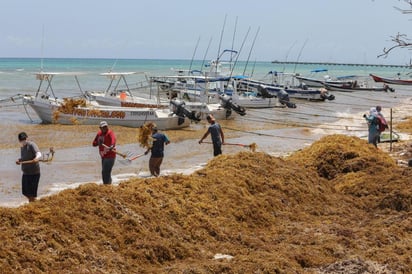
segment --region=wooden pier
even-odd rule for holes
[[[375,64],[365,64],[347,63],[343,63],[323,62],[304,62],[284,61],[272,61],[272,63],[277,64],[289,64],[296,65],[294,64],[301,65],[305,65],[324,66],[348,66],[377,67],[400,68],[412,68],[412,65],[395,65]]]

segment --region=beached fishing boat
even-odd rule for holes
[[[281,107],[296,108],[296,104],[290,101],[289,95],[284,90],[280,91],[277,95],[270,94],[264,88],[260,88],[258,91],[254,91],[238,89],[238,85],[236,80],[233,80],[231,85],[228,86],[228,90],[232,89],[232,92],[230,94],[232,101],[236,104],[246,108],[268,108]],[[229,96],[228,94],[223,96]]]
[[[324,84],[325,88],[332,91],[348,92],[359,91],[365,91],[384,92],[389,92],[387,91],[393,92],[396,90],[392,88],[385,84],[381,87],[370,87],[366,86],[350,85],[338,85],[328,84]]]
[[[174,111],[170,108],[147,108],[126,107],[104,106],[86,100],[86,94],[83,93],[76,74],[70,73],[42,72],[36,74],[36,78],[41,81],[35,95],[26,95],[23,99],[23,103],[30,106],[44,123],[69,124],[94,125],[98,125],[102,120],[106,120],[109,124],[130,127],[139,127],[150,121],[156,123],[159,129],[175,129],[187,127],[190,123],[190,119],[200,121],[192,112],[185,111],[184,106],[174,107]],[[58,98],[52,86],[52,81],[55,76],[74,76],[80,89],[81,93],[79,98]]]
[[[109,76],[110,81],[109,85],[104,92],[94,91],[87,94],[91,99],[102,105],[121,107],[150,108],[158,108],[165,109],[169,108],[171,100],[175,100],[184,101],[183,106],[191,112],[195,113],[196,117],[204,120],[208,114],[213,114],[216,119],[229,119],[233,118],[238,114],[242,116],[246,114],[245,109],[235,104],[226,98],[220,97],[218,93],[212,93],[217,99],[210,103],[211,94],[209,96],[208,84],[201,90],[192,90],[193,86],[190,88],[172,89],[166,90],[161,86],[167,81],[173,82],[173,87],[178,82],[175,77],[169,76],[169,78],[163,77],[164,81],[159,82],[158,77],[151,77],[148,84],[142,85],[132,90],[127,82],[125,77],[132,73],[124,72],[112,72],[100,74],[104,76]],[[207,77],[203,76],[190,77],[188,76],[179,76],[180,81],[189,80],[194,82],[199,81],[203,83],[207,82]],[[113,80],[117,78],[123,81],[123,88],[118,88],[119,84],[113,85]],[[196,100],[188,100],[189,96],[188,93],[192,95],[197,92]],[[182,103],[174,102],[174,105]]]
[[[311,87],[324,87],[325,84],[340,85],[352,85],[356,80],[354,79],[358,77],[354,75],[344,76],[333,78],[329,75],[325,75],[324,74],[323,79],[319,77],[314,76],[319,73],[325,72],[329,71],[326,69],[315,69],[310,72],[312,75],[307,77],[297,74],[293,76],[303,85],[305,85]]]
[[[370,74],[370,75],[376,83],[377,82],[381,82],[389,84],[402,85],[412,85],[412,79],[405,79],[387,78],[382,77],[372,74]]]
[[[258,92],[262,92],[263,89],[267,91],[268,93],[276,96],[280,96],[285,91],[288,95],[289,98],[302,99],[313,101],[317,101],[334,100],[335,96],[331,94],[324,88],[309,88],[305,85],[297,86],[282,86],[280,85],[267,83],[262,81],[254,80],[247,78],[237,79],[238,89],[240,89]]]

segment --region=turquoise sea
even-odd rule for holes
[[[246,116],[237,117],[232,121],[220,121],[225,132],[235,132],[237,136],[226,140],[226,142],[249,144],[256,143],[259,151],[263,151],[273,155],[282,155],[309,145],[323,136],[336,133],[364,137],[367,133],[367,125],[362,117],[372,106],[381,105],[385,116],[395,122],[401,121],[412,115],[412,86],[392,86],[396,92],[333,92],[336,98],[332,101],[314,102],[303,100],[294,100],[298,108],[248,109]],[[139,82],[147,76],[175,75],[177,70],[200,70],[208,61],[192,60],[73,59],[61,58],[56,59],[24,58],[0,58],[0,140],[2,144],[8,144],[14,148],[1,149],[0,171],[2,175],[0,182],[0,206],[17,206],[27,201],[21,194],[20,183],[21,172],[14,162],[19,152],[18,144],[16,138],[18,132],[23,128],[30,133],[41,122],[31,109],[23,107],[19,102],[7,101],[10,97],[19,94],[34,94],[39,84],[34,74],[41,71],[50,72],[77,72],[81,90],[104,90],[109,81],[98,74],[111,71],[124,72],[143,72],[129,79],[129,83]],[[100,160],[93,146],[58,149],[52,164],[42,166],[42,175],[39,192],[40,197],[87,182],[100,182]],[[390,77],[412,78],[411,69],[403,67],[360,65],[334,65],[290,64],[238,61],[234,68],[232,75],[246,74],[257,79],[270,79],[267,72],[273,71],[310,76],[312,70],[322,68],[328,69],[321,77],[327,74],[334,77],[352,75],[363,76],[372,86],[381,86],[382,84],[372,82],[369,73]],[[169,174],[174,172],[189,173],[203,165],[212,158],[211,147],[197,144],[197,140],[190,139],[177,142],[167,146],[161,174]],[[128,167],[116,162],[113,172],[115,182],[134,176],[147,176],[147,159],[142,158]],[[72,78],[68,79],[57,77],[54,83],[56,95],[60,97],[78,96],[81,92]],[[199,139],[208,125],[203,120],[198,124],[192,124],[189,129],[199,131]],[[235,153],[239,151],[239,146],[224,146],[223,153]],[[119,149],[123,151],[136,149],[136,144],[119,144]],[[249,130],[248,125],[258,124],[265,125],[261,130]],[[410,136],[400,136],[404,139],[410,139]],[[71,139],[69,135],[61,137]]]
[[[125,71],[144,72],[148,75],[152,76],[163,75],[170,75],[176,73],[172,70],[206,70],[205,66],[210,60],[171,60],[141,59],[88,59],[66,58],[0,58],[0,99],[9,96],[19,93],[29,93],[35,91],[38,83],[35,78],[35,73],[40,71],[53,72],[78,72],[83,74],[79,76],[80,83],[83,89],[88,90],[98,89],[104,88],[107,83],[98,74],[110,71]],[[407,74],[412,72],[411,68],[401,67],[374,66],[368,65],[325,65],[291,64],[273,63],[270,61],[237,61],[234,66],[233,75],[245,74],[260,79],[268,77],[268,72],[273,71],[288,73],[298,73],[302,75],[310,75],[310,72],[315,69],[324,68],[328,70],[326,74],[337,77],[350,75],[367,76],[372,73],[389,77],[395,77],[399,74],[403,77],[408,77]],[[67,81],[68,88],[71,81]],[[56,81],[64,81],[57,78]]]

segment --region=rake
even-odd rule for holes
[[[50,147],[48,153],[42,153],[42,157],[43,158],[39,159],[39,163],[40,162],[48,163],[52,161],[54,157],[55,151],[53,147]],[[18,163],[20,164],[31,164],[36,162],[33,160],[26,160],[28,161],[22,161]]]
[[[126,158],[127,156],[127,155],[118,151],[117,150],[116,148],[112,148],[106,145],[107,144],[102,144],[103,147],[113,150],[115,153],[123,158]]]
[[[137,159],[145,155],[144,153],[135,155],[137,154],[136,153],[130,152],[122,153],[118,151],[116,150],[118,149],[113,149],[113,150],[116,154],[120,156],[124,159],[127,160],[128,163],[131,163],[132,161]],[[110,147],[104,144],[103,145],[105,148],[110,148]]]
[[[256,143],[249,144],[249,145],[238,143],[225,143],[227,142],[223,143],[223,145],[227,145],[238,146],[245,147],[249,148],[252,152],[255,152],[257,147]],[[213,143],[208,141],[204,141],[201,143],[213,144]]]

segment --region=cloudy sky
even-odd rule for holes
[[[2,6],[0,45],[0,57],[46,57],[161,59],[191,59],[193,55],[201,61],[206,54],[209,59],[217,56],[219,50],[234,48],[241,51],[240,58],[261,61],[285,60],[290,61],[314,61],[383,64],[407,64],[412,57],[412,50],[398,49],[385,59],[376,57],[381,53],[383,48],[392,46],[390,37],[398,33],[408,34],[412,38],[412,15],[403,15],[393,7],[409,8],[402,0],[290,0],[286,1],[272,0],[241,1],[225,0],[192,1],[186,0],[118,0],[114,1],[100,0],[13,0]]]

